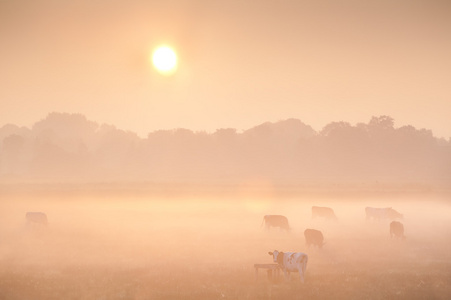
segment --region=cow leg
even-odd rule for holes
[[[302,271],[304,275],[306,271],[307,262],[306,260],[302,265]]]
[[[303,259],[303,261],[299,269],[298,270],[300,274],[301,282],[304,283],[304,275],[306,271],[307,261],[308,263],[308,258],[306,255]]]
[[[304,283],[304,273],[302,267],[299,267],[298,270],[300,277],[301,284],[302,283]]]
[[[289,280],[290,278],[290,273],[286,270],[284,270],[284,276],[286,280]]]

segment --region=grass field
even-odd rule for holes
[[[451,299],[451,201],[431,195],[377,197],[315,197],[278,197],[246,194],[231,199],[223,196],[157,196],[101,195],[54,193],[50,195],[5,195],[0,205],[0,299],[299,299]],[[256,282],[253,264],[273,262],[267,251],[281,251],[301,251],[310,255],[304,284],[299,283],[299,274],[293,273],[290,279],[269,280],[262,269]],[[389,239],[388,221],[365,221],[364,206],[386,207],[391,206],[404,214],[406,241]],[[280,232],[277,228],[267,232],[260,226],[264,214],[282,214],[288,217],[292,229],[291,233]],[[327,242],[322,249],[304,247],[303,232],[307,228],[321,229]],[[311,219],[311,205],[334,207],[339,222]],[[48,228],[25,225],[25,211],[46,211],[49,221]]]

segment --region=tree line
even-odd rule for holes
[[[277,183],[298,184],[309,182],[384,182],[446,183],[451,181],[451,141],[434,137],[432,131],[411,126],[394,127],[394,120],[388,116],[372,117],[369,122],[352,125],[346,122],[331,122],[318,132],[298,119],[290,119],[272,123],[268,122],[240,132],[232,128],[217,129],[214,133],[196,132],[186,129],[161,130],[152,132],[145,138],[141,138],[135,133],[91,121],[81,114],[51,113],[45,118],[37,122],[30,128],[7,124],[0,128],[0,180],[49,181],[123,181],[221,182],[268,181]]]

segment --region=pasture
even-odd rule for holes
[[[300,194],[277,195],[254,192],[188,194],[140,193],[103,191],[94,193],[59,190],[47,193],[6,193],[1,195],[0,212],[0,299],[301,299],[451,299],[451,203],[448,196],[427,193],[403,195],[395,194],[324,195]],[[262,269],[256,282],[253,267],[254,263],[273,263],[267,252],[272,250],[305,252],[309,257],[304,284],[299,283],[299,275],[293,272],[289,281],[282,278],[270,281]],[[405,240],[390,239],[388,220],[378,221],[365,221],[365,206],[385,207],[390,206],[404,214]],[[264,214],[279,214],[287,216],[292,229],[290,233],[276,229],[265,231],[261,225]],[[307,227],[322,230],[326,244],[322,249],[305,246],[303,232]],[[332,207],[338,218],[337,222],[311,218],[311,205]],[[44,211],[48,217],[48,226],[27,226],[24,215],[28,211]]]

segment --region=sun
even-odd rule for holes
[[[154,66],[161,74],[168,75],[174,73],[177,67],[177,56],[175,52],[171,47],[167,46],[159,46],[153,51],[152,56],[152,62]]]

